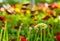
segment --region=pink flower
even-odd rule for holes
[[[52,8],[58,8],[57,3],[55,1],[52,5]]]

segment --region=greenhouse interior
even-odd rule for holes
[[[0,41],[60,41],[60,0],[0,0]]]

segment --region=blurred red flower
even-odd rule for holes
[[[60,36],[58,35],[57,34],[56,39],[59,41],[60,41]]]
[[[4,16],[0,16],[0,21],[4,21],[5,19],[5,17]]]
[[[27,41],[25,37],[21,36],[18,38],[22,41]]]
[[[51,17],[47,15],[48,16],[46,16],[42,19],[46,20],[50,18]]]

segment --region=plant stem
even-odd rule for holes
[[[29,40],[30,36],[31,30],[29,30],[28,35],[28,41],[30,41],[30,38]]]
[[[8,41],[8,36],[7,29],[7,22],[5,20],[5,27],[3,28],[4,30],[3,41],[5,41],[5,40]],[[7,36],[6,37],[6,35],[7,35]],[[7,40],[6,40],[6,39],[7,39]]]
[[[44,41],[46,41],[46,34],[45,36],[46,32],[45,34],[45,28],[44,30]]]
[[[17,34],[17,41],[19,40],[18,37],[19,39],[21,28],[21,26],[20,26],[18,31]]]
[[[1,29],[1,32],[0,37],[1,35],[0,40],[1,41],[2,41],[2,37],[3,29]]]
[[[41,33],[41,41],[42,41],[42,31]]]

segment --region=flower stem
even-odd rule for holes
[[[42,41],[42,31],[41,33],[41,41]]]
[[[45,28],[44,31],[44,41],[46,41],[46,37]]]
[[[3,41],[6,41],[4,40],[8,41],[8,37],[7,28],[7,22],[5,20],[5,27],[3,28],[4,30]],[[6,35],[7,35],[7,36],[6,37]]]
[[[20,26],[18,31],[17,34],[17,41],[19,40],[18,37],[19,39],[21,28],[21,26]]]
[[[1,41],[2,39],[2,37],[3,29],[1,29],[1,32],[0,37],[1,35],[0,40]]]

